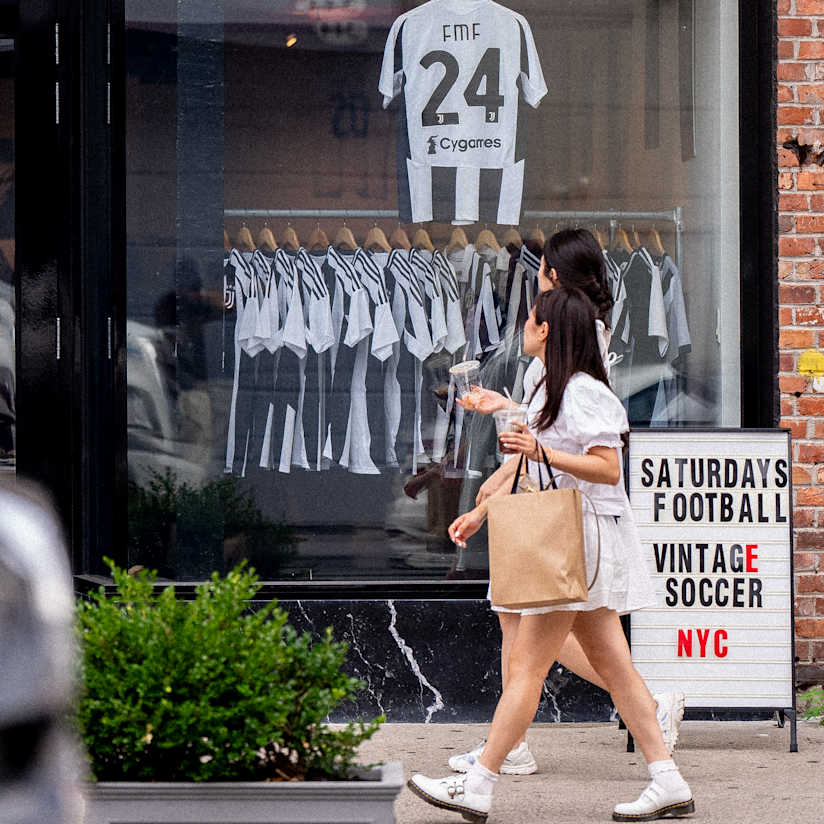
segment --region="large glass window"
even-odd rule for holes
[[[15,436],[16,414],[15,322],[15,245],[14,188],[15,171],[14,150],[15,119],[14,112],[14,77],[13,73],[14,39],[0,39],[0,109],[4,116],[0,119],[0,472],[14,472],[16,465],[16,440]]]
[[[727,0],[513,0],[502,6],[483,0],[430,0],[424,3],[360,0],[194,0],[185,4],[127,0],[128,411],[130,499],[129,561],[177,578],[196,578],[245,558],[270,580],[483,579],[487,573],[485,534],[457,551],[445,530],[499,463],[493,421],[457,408],[449,367],[470,358],[479,360],[483,385],[521,396],[526,363],[519,329],[534,293],[543,240],[559,227],[588,227],[601,240],[617,305],[612,319],[613,383],[635,427],[739,424],[738,35],[737,3]]]

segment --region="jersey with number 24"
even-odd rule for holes
[[[517,223],[519,219],[526,137],[519,115],[520,98],[535,108],[547,91],[531,30],[525,18],[492,0],[431,0],[395,19],[385,46],[379,89],[386,105],[401,95],[407,142],[400,150],[406,157],[409,182],[413,220],[444,219],[437,214],[427,214],[440,194],[433,189],[446,184],[454,188],[454,222],[468,222],[486,218],[497,223]],[[497,188],[497,215],[484,214],[484,185]],[[458,169],[457,174],[427,174],[432,169]]]

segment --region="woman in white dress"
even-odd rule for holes
[[[523,610],[509,657],[509,677],[495,713],[489,735],[479,758],[465,774],[439,779],[416,775],[407,783],[411,790],[432,805],[460,813],[470,821],[484,822],[490,810],[494,785],[500,768],[513,745],[522,738],[538,707],[543,680],[573,627],[585,653],[606,684],[613,701],[648,763],[651,782],[636,801],[615,806],[613,820],[635,821],[682,815],[695,811],[691,790],[669,755],[656,719],[655,702],[633,664],[618,614],[651,603],[652,589],[622,483],[621,436],[629,427],[623,407],[609,387],[595,333],[592,304],[580,290],[561,288],[539,295],[525,326],[524,351],[543,360],[546,374],[529,399],[526,427],[503,437],[504,447],[537,462],[543,446],[550,466],[576,477],[599,513],[585,512],[585,531],[591,531],[596,517],[600,528],[600,564],[597,579],[585,603]],[[449,529],[451,539],[461,544],[479,529],[486,518],[487,501],[456,519]],[[588,575],[594,573],[596,546],[586,545]],[[530,471],[537,478],[537,463]]]
[[[553,234],[545,244],[538,274],[538,286],[541,293],[549,291],[556,285],[580,289],[592,303],[595,316],[595,330],[600,353],[608,379],[611,362],[608,350],[610,337],[609,319],[613,302],[609,289],[603,253],[596,238],[586,229],[565,229]],[[655,694],[657,717],[668,751],[674,751],[684,710],[684,695],[680,692]],[[573,630],[565,639],[557,660],[565,668],[602,689],[608,688],[587,657]],[[509,653],[518,628],[520,611],[493,606],[501,626],[501,657],[502,687],[507,683]],[[524,738],[523,738],[516,743],[502,765],[501,772],[505,774],[531,774],[539,768]],[[488,414],[513,404],[503,395],[488,388],[477,388],[472,394],[475,403],[468,405],[461,400],[456,402],[475,413]],[[517,462],[509,458],[481,487],[475,502],[479,505],[496,491],[510,488]],[[534,357],[524,375],[524,399],[528,400],[544,376],[544,365],[540,358]],[[459,772],[467,771],[477,759],[483,747],[483,741],[470,751],[451,756],[448,761],[450,768]]]

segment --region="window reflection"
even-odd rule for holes
[[[521,397],[527,364],[520,352],[520,327],[534,293],[543,240],[563,225],[589,227],[602,241],[616,304],[613,323],[614,386],[635,426],[737,424],[738,278],[737,167],[718,153],[719,129],[734,143],[735,54],[735,3],[695,2],[694,38],[680,35],[677,7],[630,0],[524,1],[505,3],[528,21],[535,43],[519,86],[518,151],[526,151],[521,225],[499,225],[497,213],[457,227],[439,212],[424,223],[406,223],[397,146],[410,136],[401,101],[383,106],[397,79],[391,67],[378,92],[387,37],[394,19],[420,2],[227,2],[188,3],[176,18],[174,4],[129,2],[127,102],[129,476],[132,487],[131,561],[160,567],[170,577],[198,576],[268,544],[267,575],[284,579],[484,578],[487,568],[484,533],[459,552],[448,540],[445,527],[470,504],[499,461],[493,420],[457,409],[448,369],[461,358],[478,357],[485,385]],[[459,98],[422,96],[429,120],[480,111],[497,123],[516,90],[494,89],[507,69],[493,49],[452,82]],[[462,197],[457,176],[418,177],[417,195],[446,186],[450,208],[490,208],[490,190],[501,203],[504,173],[473,182],[475,199]],[[461,143],[426,138],[424,154],[473,151],[488,138],[480,133]],[[192,518],[208,524],[199,539],[191,528]],[[249,514],[249,530],[235,517],[238,506]],[[548,89],[544,98],[534,61],[538,60]],[[443,55],[428,65],[453,66]]]

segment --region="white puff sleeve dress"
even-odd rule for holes
[[[618,484],[614,485],[577,481],[578,488],[588,496],[595,508],[595,513],[585,498],[583,502],[588,581],[592,581],[598,552],[597,534],[600,529],[600,560],[597,577],[586,602],[553,607],[522,609],[521,614],[537,614],[558,610],[572,611],[593,610],[605,607],[622,614],[654,604],[654,595],[650,574],[645,562],[639,536],[624,488],[623,469]],[[575,454],[586,454],[592,447],[600,446],[618,449],[620,462],[621,434],[629,429],[625,411],[620,401],[607,385],[587,374],[578,372],[570,380],[565,389],[558,417],[551,427],[539,432],[533,425],[545,403],[544,385],[538,387],[528,405],[527,420],[530,431],[544,447]],[[529,471],[534,480],[538,481],[539,465],[529,462]],[[541,464],[542,481],[547,484],[546,469]]]

